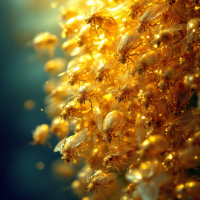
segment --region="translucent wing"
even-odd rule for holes
[[[70,150],[72,150],[78,146],[83,142],[87,135],[88,129],[86,128],[84,129],[83,129],[79,132],[74,135],[73,144],[72,145],[72,149]]]
[[[87,90],[87,93],[94,89],[95,88],[100,88],[97,86],[101,85],[97,82],[92,84],[87,88],[86,92]]]
[[[124,155],[124,154],[129,152],[135,149],[136,147],[133,145],[123,145],[125,146],[117,147],[119,148],[112,150],[114,151],[110,152],[113,156],[119,156]]]
[[[139,43],[140,37],[141,39],[142,34],[140,34],[136,31],[133,29],[129,30],[123,37],[122,35],[122,38],[119,43],[118,47],[117,51],[118,49],[118,53],[126,54],[124,53],[126,53],[133,48],[134,48],[134,46],[136,47]]]
[[[145,22],[147,23],[153,20],[163,13],[168,7],[170,5],[166,4],[160,4],[158,5],[157,5],[151,8],[144,13],[140,20],[140,22]]]
[[[112,86],[108,88],[107,88],[106,92],[109,93],[114,93],[118,92],[118,89],[116,87]]]
[[[98,179],[98,183],[101,184],[112,181],[113,180],[118,176],[118,174],[112,173],[106,173],[108,174],[103,173],[101,174],[100,174],[98,178],[96,179]]]
[[[185,24],[180,24],[167,28],[168,31],[179,31],[185,29],[186,29],[187,25]]]
[[[97,107],[95,107],[93,111],[94,115],[94,119],[98,129],[99,129],[100,132],[102,132],[103,122],[103,116],[99,108]]]
[[[63,152],[63,148],[66,140],[68,138],[66,137],[60,141],[55,147],[53,151],[55,152],[59,152],[62,153]]]
[[[94,13],[98,12],[106,6],[102,6],[105,4],[101,2],[102,3],[99,2],[97,3],[95,3],[92,8],[91,10],[91,14],[95,14]]]

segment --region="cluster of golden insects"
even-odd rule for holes
[[[63,50],[67,55],[74,56],[68,62],[63,58],[54,58],[54,49],[60,45],[58,37],[49,33],[41,33],[32,41],[37,53],[47,52],[52,58],[45,65],[44,70],[51,75],[51,79],[46,82],[45,87],[47,106],[45,110],[53,120],[50,126],[43,124],[34,131],[32,144],[46,144],[50,138],[50,133],[57,135],[59,141],[53,152],[60,152],[65,165],[76,165],[80,166],[76,179],[72,184],[72,188],[81,200],[109,199],[114,200],[163,200],[167,199],[174,200],[180,199],[187,200],[195,200],[200,199],[200,178],[196,176],[200,162],[200,26],[200,2],[196,0],[93,0],[84,1],[76,0],[61,8],[61,36],[68,39],[62,45]],[[74,130],[74,134],[69,136],[70,130]],[[67,71],[63,70],[67,63]]]

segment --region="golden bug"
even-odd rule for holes
[[[183,81],[179,81],[181,82],[178,82],[175,88],[173,88],[171,95],[171,101],[169,101],[171,109],[171,113],[172,111],[176,116],[180,111],[181,107],[185,106],[185,108],[188,101],[189,101],[193,94],[193,91],[192,93],[189,87],[185,86]]]
[[[100,3],[97,5],[92,7],[91,11],[91,15],[85,19],[85,21],[86,23],[91,25],[91,27],[94,27],[98,36],[98,31],[103,32],[101,31],[112,32],[116,31],[117,27],[117,24],[114,18],[109,14],[109,10],[105,8],[105,7],[102,2],[100,5]]]
[[[33,44],[36,51],[41,50],[41,51],[44,50],[48,52],[51,57],[53,57],[55,48],[59,43],[58,37],[55,35],[53,35],[48,32],[43,32],[45,33],[41,33],[36,36],[33,40]]]
[[[68,119],[69,120],[69,124],[71,128],[71,124],[70,122],[71,118],[82,118],[83,121],[83,117],[89,114],[90,110],[90,106],[87,104],[81,105],[83,106],[77,105],[78,104],[74,101],[72,101],[66,104],[65,102],[64,102],[59,105],[59,107],[62,111],[61,112],[61,119],[66,120],[64,119]]]
[[[51,138],[51,135],[48,133],[50,132],[49,125],[47,124],[43,124],[41,125],[36,127],[36,128],[32,135],[33,136],[33,140],[35,141],[28,143],[31,145],[41,144],[43,145],[47,144],[51,149],[51,146],[49,142],[50,141],[46,141]]]
[[[138,24],[136,28],[136,30],[141,34],[142,34],[147,31],[145,30],[148,29],[150,30],[149,27],[155,26],[151,24],[151,22],[161,15],[168,7],[168,4],[158,4],[160,5],[153,6],[148,9],[142,16],[138,18]]]
[[[151,0],[141,0],[143,1],[135,0],[128,0],[129,6],[129,11],[128,13],[130,14],[128,14],[131,19],[136,19],[137,15],[142,12],[142,10],[146,9],[147,7],[148,9],[148,4],[149,4],[153,1]]]
[[[124,166],[125,168],[124,164],[128,163],[132,160],[135,155],[135,151],[137,148],[137,146],[133,144],[126,144],[128,145],[119,146],[109,151],[105,157],[104,157],[103,161],[103,165],[108,167],[112,167],[113,170],[115,170],[115,169],[120,173],[119,167],[117,166]]]
[[[105,193],[104,191],[106,190],[110,190],[112,191],[111,189],[107,187],[108,185],[112,184],[114,180],[118,175],[119,174],[113,173],[109,173],[101,171],[103,170],[100,170],[96,171],[94,175],[88,178],[88,183],[87,192],[89,193],[93,193],[94,191],[98,192],[99,187],[100,189],[100,191],[108,198]]]
[[[115,133],[118,130],[126,124],[129,122],[124,121],[123,117],[123,113],[122,113],[119,111],[116,110],[109,112],[103,121],[103,116],[101,112],[98,107],[95,107],[93,113],[94,111],[94,118],[97,126],[103,137],[103,141],[104,141],[107,143],[111,143],[112,139],[112,137],[118,137],[119,139],[119,136],[116,136]]]
[[[123,64],[125,64],[127,61],[127,59],[132,61],[134,63],[130,56],[137,55],[137,53],[132,53],[133,51],[139,47],[142,43],[140,41],[142,35],[136,31],[134,30],[136,29],[132,29],[128,31],[127,31],[124,36],[121,36],[121,37],[117,43],[117,50],[115,55],[113,56],[117,59]]]
[[[83,141],[84,141],[87,135],[88,130],[86,127],[84,130],[83,128],[80,132],[76,133],[68,138],[65,137],[65,138],[58,143],[54,149],[54,152],[60,152],[62,155],[61,159],[63,160],[64,164],[70,163],[72,164],[77,163],[77,158],[79,158],[83,156],[78,156],[78,152],[84,147]]]

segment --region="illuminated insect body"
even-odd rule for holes
[[[125,64],[127,61],[127,59],[132,59],[129,57],[137,54],[135,53],[131,54],[133,53],[131,52],[141,45],[140,40],[142,35],[140,34],[136,31],[132,29],[127,32],[126,32],[124,36],[123,35],[117,46],[117,55],[114,56],[122,63]]]
[[[69,138],[65,138],[58,143],[54,149],[54,152],[60,152],[60,154],[62,154],[61,160],[62,159],[64,163],[65,164],[69,163],[74,164],[74,160],[77,164],[77,158],[80,158],[80,156],[78,156],[78,152],[84,147],[83,141],[84,141],[87,135],[88,129],[86,128],[84,129],[83,129],[79,132],[74,135],[70,136]]]
[[[32,145],[40,144],[44,145],[46,144],[50,146],[50,145],[47,140],[50,139],[50,133],[49,135],[50,130],[49,129],[49,125],[47,124],[43,124],[41,125],[36,127],[35,131],[33,133],[33,139],[34,141],[29,143]]]
[[[138,13],[141,13],[144,8],[145,10],[145,6],[146,6],[152,2],[152,0],[144,0],[140,1],[136,0],[135,1],[131,0],[129,0],[129,17],[132,19],[136,19]]]
[[[168,5],[166,4],[160,4],[155,6],[154,6],[149,9],[139,18],[138,25],[136,29],[141,35],[147,30],[145,29],[149,29],[149,26],[152,26],[151,22],[161,15],[168,7]]]
[[[124,166],[123,164],[129,163],[133,158],[135,155],[136,145],[130,144],[126,144],[128,145],[120,146],[108,152],[106,157],[103,160],[103,165],[109,167],[113,167],[111,168],[118,170],[116,171],[120,172],[119,169],[118,165],[120,165]]]
[[[107,173],[100,170],[98,170],[93,176],[89,178],[88,183],[87,192],[89,193],[93,193],[94,191],[98,192],[99,187],[100,189],[100,191],[107,197],[104,192],[105,189],[110,189],[105,186],[107,186],[111,184],[118,175],[119,174],[111,173]]]
[[[116,31],[117,25],[117,24],[113,17],[110,15],[108,10],[104,8],[103,4],[99,4],[97,7],[93,6],[91,11],[91,15],[85,19],[86,23],[89,24],[96,29],[97,34],[98,36],[98,30],[103,31],[103,30],[107,32],[107,31],[110,32]]]
[[[172,99],[170,103],[171,105],[171,111],[176,115],[178,114],[182,106],[185,106],[186,108],[186,103],[189,101],[193,94],[187,86],[185,86],[183,81],[180,81],[177,85],[175,89],[174,88],[173,92],[171,96],[171,100]]]

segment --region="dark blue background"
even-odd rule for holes
[[[46,199],[50,200],[61,199],[77,199],[72,193],[71,189],[65,190],[72,180],[57,181],[52,175],[51,170],[51,162],[60,156],[57,154],[53,153],[52,149],[44,148],[40,145],[32,146],[28,144],[32,139],[31,131],[38,125],[50,122],[45,113],[39,110],[44,107],[44,99],[45,95],[43,89],[43,85],[49,76],[43,70],[43,64],[37,58],[34,50],[32,46],[26,47],[26,43],[31,40],[37,33],[48,31],[53,34],[60,35],[60,28],[57,23],[59,14],[58,9],[53,9],[48,5],[49,0],[1,0],[0,5],[0,80],[1,91],[0,104],[0,108],[1,156],[0,164],[1,170],[1,179],[0,195],[2,200],[13,199],[27,200],[28,199]],[[23,106],[24,102],[29,99],[36,101],[36,106],[34,110],[30,111],[25,110]],[[44,170],[40,170],[36,169],[35,164],[40,161],[44,162],[45,166]],[[56,145],[56,140],[53,140],[52,146]],[[56,54],[59,54],[59,47]]]

